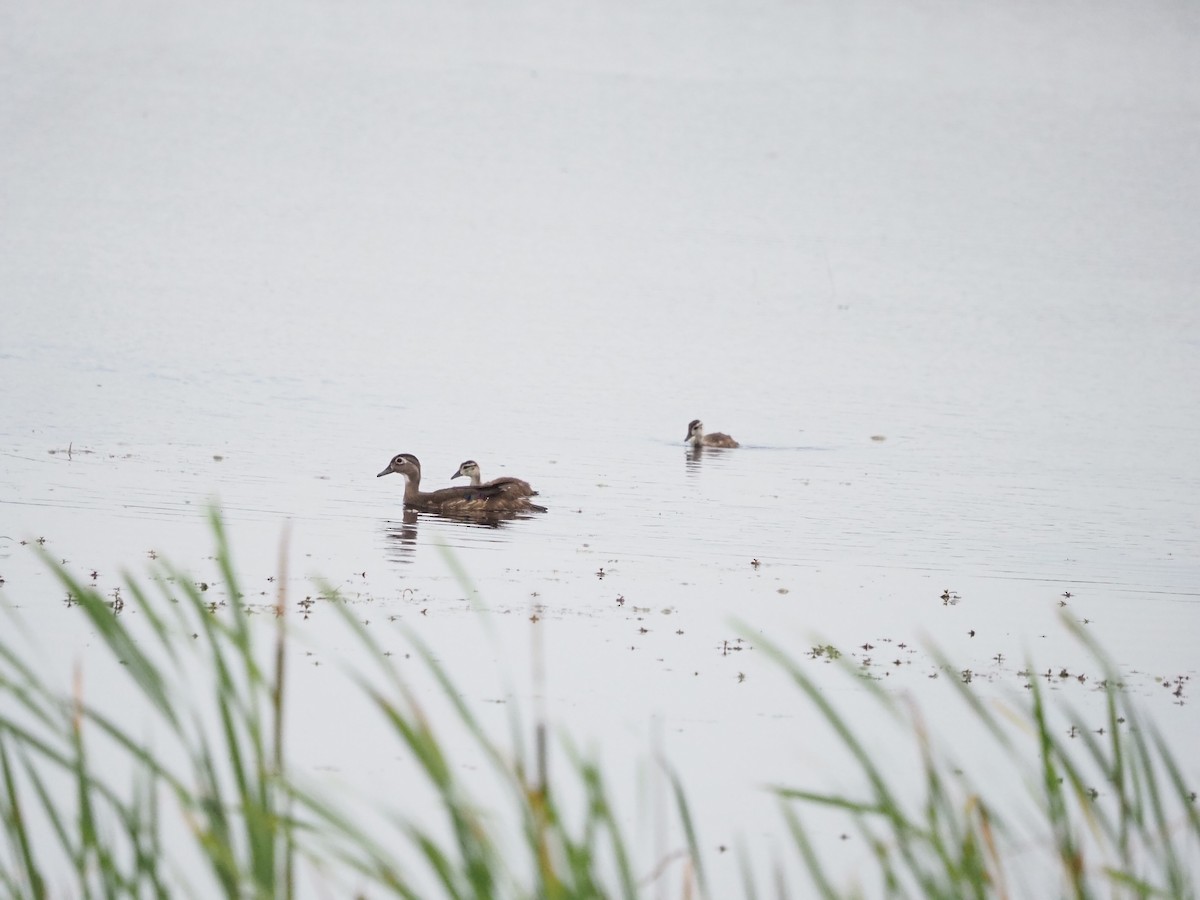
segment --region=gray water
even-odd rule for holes
[[[723,652],[739,621],[802,653],[820,636],[845,646],[937,640],[951,658],[1013,688],[1025,653],[1053,665],[1080,658],[1057,624],[1063,596],[1133,678],[1163,730],[1184,745],[1200,736],[1194,705],[1171,703],[1159,679],[1194,674],[1200,619],[1200,413],[1200,256],[1196,249],[1200,15],[1189,3],[1020,5],[974,10],[947,4],[618,4],[599,9],[534,1],[499,8],[366,3],[91,7],[5,4],[0,81],[0,565],[5,597],[48,637],[47,666],[66,666],[91,642],[22,542],[37,539],[109,590],[153,550],[212,577],[203,509],[216,500],[229,521],[244,579],[266,592],[286,522],[296,596],[321,573],[363,604],[364,616],[416,626],[478,701],[491,697],[495,659],[525,681],[531,628],[543,628],[550,713],[624,761],[647,755],[653,729],[696,791],[706,846],[780,831],[759,786],[815,770],[825,787],[848,775],[828,745],[804,743],[812,718],[761,661]],[[462,459],[533,482],[550,512],[493,528],[401,513],[401,479],[374,477],[397,451],[420,456],[426,486],[443,486]],[[318,678],[306,752],[317,770],[347,756]],[[931,658],[905,649],[888,676],[920,697],[933,688]],[[683,437],[692,417],[743,442],[740,450],[689,455]],[[474,612],[436,545],[454,550],[491,613]],[[714,877],[739,884],[733,860]]]

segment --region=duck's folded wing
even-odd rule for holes
[[[495,487],[499,487],[504,491],[519,496],[535,496],[538,492],[532,489],[529,483],[521,479],[507,476],[494,479],[482,486]]]
[[[485,500],[505,494],[503,487],[489,483],[478,486],[454,486],[432,491],[427,495],[429,502],[440,503],[455,501],[464,502],[474,500]]]

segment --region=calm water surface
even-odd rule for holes
[[[1165,733],[1185,747],[1200,739],[1196,706],[1167,698],[1158,679],[1194,674],[1200,623],[1200,413],[1200,261],[1191,242],[1198,191],[1166,175],[1193,165],[1180,111],[1197,109],[1195,29],[1179,34],[1164,3],[1129,36],[1027,10],[1033,22],[1002,23],[879,9],[841,31],[835,7],[768,11],[770,28],[743,30],[712,59],[692,51],[729,32],[726,12],[672,18],[666,46],[642,45],[619,29],[581,43],[566,13],[538,7],[549,41],[497,21],[495,43],[480,42],[454,13],[423,12],[402,29],[383,8],[309,31],[324,7],[317,2],[290,16],[266,55],[255,38],[195,13],[184,31],[152,15],[133,33],[50,13],[17,22],[6,63],[3,247],[0,257],[0,567],[4,595],[44,638],[44,664],[65,672],[94,642],[22,541],[37,540],[109,591],[154,549],[215,580],[202,510],[216,500],[228,519],[246,587],[268,601],[286,524],[294,597],[314,592],[309,575],[329,577],[380,629],[393,617],[426,638],[476,702],[498,699],[497,669],[525,703],[535,628],[549,673],[540,690],[555,721],[602,745],[630,786],[656,740],[692,785],[706,847],[757,835],[768,849],[784,842],[763,782],[812,780],[822,789],[854,781],[793,691],[753,652],[731,651],[740,621],[801,653],[818,639],[880,646],[869,666],[921,700],[938,688],[921,638],[932,638],[989,693],[1018,687],[1025,654],[1054,667],[1084,659],[1057,624],[1062,595],[1116,657]],[[296,631],[323,666],[298,666],[297,757],[356,785],[388,777],[395,764],[344,706],[338,641],[319,637],[320,613]],[[443,486],[463,459],[534,482],[549,513],[491,528],[401,513],[401,480],[374,475],[399,451],[420,456],[427,486]],[[1024,41],[1028,25],[1088,58],[1116,53],[1132,65],[1079,73]],[[692,417],[743,441],[739,450],[690,455],[682,439]],[[474,580],[473,597],[446,565],[446,546]],[[50,103],[62,90],[85,92],[79,109]],[[830,684],[848,711],[864,702],[859,692]],[[856,866],[868,850],[833,846],[830,852]],[[713,874],[721,885],[739,884],[733,859]],[[1097,694],[1061,687],[1078,703],[1099,703]],[[863,63],[890,46],[888,69]],[[932,39],[944,69],[926,64]]]

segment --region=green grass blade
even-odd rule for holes
[[[0,772],[3,776],[5,795],[0,800],[0,814],[4,822],[6,836],[13,847],[13,855],[20,865],[19,872],[6,878],[12,892],[15,896],[20,885],[20,894],[40,899],[46,896],[45,880],[35,857],[27,825],[27,821],[18,790],[7,743],[2,732],[0,732]]]

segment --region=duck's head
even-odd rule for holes
[[[700,419],[694,419],[689,423],[687,436],[684,440],[689,441],[695,440],[698,437],[702,436],[703,432],[703,425]]]
[[[478,464],[473,460],[466,460],[460,464],[457,471],[451,476],[451,480],[460,477],[474,478],[479,477],[480,470]]]
[[[420,479],[420,462],[413,454],[401,453],[392,458],[387,467],[376,476],[380,477],[394,473],[403,475],[407,478]]]

